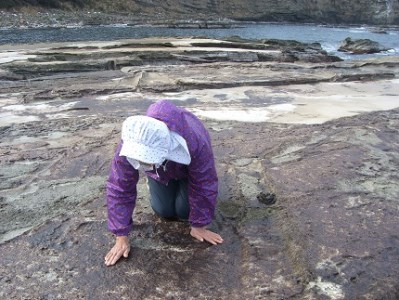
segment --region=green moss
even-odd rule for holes
[[[240,221],[241,224],[243,224],[254,221],[263,220],[264,220],[270,217],[273,211],[273,209],[269,207],[267,208],[247,208],[245,213],[243,217]]]
[[[244,212],[245,208],[244,203],[241,202],[243,201],[237,200],[225,200],[227,201],[222,201],[218,203],[218,208],[222,215],[226,218],[232,219],[236,219],[242,216]]]
[[[243,224],[254,221],[263,220],[269,218],[275,208],[269,207],[249,207],[245,201],[241,200],[229,200],[225,201],[219,202],[218,209],[222,215],[226,218],[235,220],[239,224]]]

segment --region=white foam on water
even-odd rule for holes
[[[28,55],[21,52],[0,52],[0,64],[5,63],[11,62],[19,60],[27,60],[30,58],[34,58],[37,56],[35,55]]]
[[[116,23],[118,24],[104,25],[104,27],[109,27],[122,28],[127,27],[130,25],[123,23]]]

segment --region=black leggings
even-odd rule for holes
[[[148,182],[150,193],[150,202],[153,210],[160,216],[166,218],[177,218],[181,220],[187,220],[189,216],[188,188],[188,180],[170,180],[168,184],[166,185],[159,182],[148,176]]]

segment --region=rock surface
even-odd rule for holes
[[[292,299],[397,299],[399,295],[399,216],[398,212],[399,128],[399,105],[398,56],[360,61],[335,61],[321,52],[314,53],[317,59],[285,59],[288,48],[268,48],[258,41],[232,46],[233,41],[194,39],[151,39],[110,42],[0,46],[1,53],[8,55],[8,62],[1,64],[0,125],[0,172],[1,176],[0,219],[0,299]],[[131,235],[132,254],[113,267],[106,268],[102,259],[114,241],[107,231],[104,186],[110,161],[119,138],[121,121],[128,116],[143,112],[153,102],[164,97],[198,114],[211,132],[220,180],[219,202],[213,229],[224,237],[225,243],[216,247],[194,241],[189,235],[187,224],[161,221],[150,210],[145,177],[140,179],[138,204],[134,216],[135,227]]]
[[[377,53],[390,50],[390,49],[385,47],[377,42],[373,41],[369,39],[362,39],[352,40],[352,39],[348,37],[343,41],[339,47],[338,51],[347,52],[349,52],[353,54],[370,54]]]
[[[79,15],[81,11],[103,12],[107,15],[95,14],[87,17],[95,24],[104,24],[104,20],[114,17],[119,14],[118,18],[128,14],[131,21],[150,19],[154,21],[159,20],[167,20],[172,21],[193,19],[198,20],[215,20],[226,19],[255,21],[284,22],[347,24],[371,24],[388,25],[399,24],[399,2],[391,0],[383,1],[372,0],[354,1],[347,0],[335,1],[320,0],[314,1],[303,1],[291,0],[277,1],[267,0],[263,1],[251,0],[232,0],[228,1],[216,0],[170,0],[166,1],[156,0],[143,1],[111,0],[94,1],[90,0],[71,0],[67,1],[53,0],[40,0],[36,1],[26,0],[3,0],[0,4],[0,9],[21,10],[29,14],[38,11],[47,11],[55,9],[62,9],[58,15],[62,18],[64,11],[76,11]]]

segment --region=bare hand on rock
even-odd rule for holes
[[[206,227],[191,227],[190,235],[202,242],[205,240],[206,241],[214,245],[218,244],[223,243],[223,241],[222,237],[218,234],[206,229]]]
[[[129,238],[126,236],[118,236],[116,239],[115,245],[113,247],[108,253],[105,257],[105,262],[106,266],[111,266],[115,264],[122,256],[126,258],[127,258],[130,251],[130,245]]]

